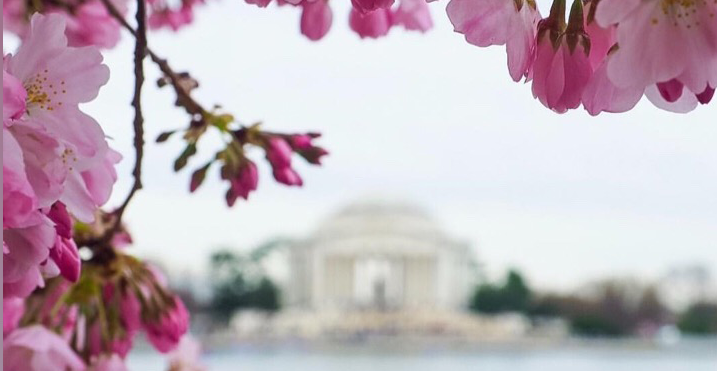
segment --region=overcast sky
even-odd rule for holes
[[[645,101],[628,114],[589,117],[582,109],[565,115],[553,114],[532,98],[529,85],[513,83],[506,70],[504,48],[478,49],[453,32],[442,3],[431,3],[436,28],[425,35],[395,29],[384,39],[361,41],[347,26],[349,1],[334,2],[334,24],[327,38],[314,44],[298,34],[300,10],[290,7],[259,9],[236,0],[213,2],[198,10],[195,24],[176,35],[164,32],[150,34],[150,45],[178,70],[189,70],[202,84],[196,95],[206,106],[219,103],[245,123],[263,120],[266,129],[291,132],[318,131],[325,133],[320,143],[332,152],[322,168],[296,165],[306,184],[300,189],[275,185],[263,161],[259,191],[230,210],[224,203],[225,184],[219,182],[216,167],[197,194],[188,195],[188,170],[174,175],[171,162],[182,149],[178,137],[163,145],[149,144],[146,154],[144,188],[130,207],[127,217],[139,255],[160,258],[177,270],[199,272],[205,268],[209,251],[220,246],[249,248],[273,236],[305,237],[337,208],[369,192],[400,196],[426,207],[452,236],[469,241],[493,274],[513,265],[525,270],[533,282],[544,287],[569,288],[581,281],[605,275],[633,273],[648,278],[657,276],[673,265],[701,262],[717,272],[717,106],[703,107],[686,116],[659,111]],[[124,197],[131,183],[131,140],[132,42],[126,34],[121,46],[105,54],[113,75],[97,101],[87,107],[113,139],[111,144],[128,157],[118,169],[122,177],[113,196],[113,205]],[[172,107],[172,93],[152,86],[158,70],[148,62],[149,83],[144,98],[148,142],[163,130],[185,127],[187,119],[182,112]],[[203,142],[193,168],[203,164],[220,144],[211,140]]]

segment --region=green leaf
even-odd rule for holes
[[[196,146],[193,142],[187,145],[187,146],[177,159],[175,160],[174,165],[174,170],[175,172],[180,170],[186,166],[189,158],[195,154],[196,154]]]
[[[175,133],[177,131],[171,130],[173,131],[169,131],[163,132],[156,138],[156,142],[159,143],[165,142],[165,141],[169,139],[169,137]]]
[[[209,162],[204,166],[194,171],[191,177],[190,186],[190,192],[194,192],[203,182],[206,176],[207,171],[213,162]]]

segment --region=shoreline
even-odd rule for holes
[[[374,336],[360,339],[305,339],[239,338],[219,340],[213,337],[207,337],[203,339],[209,352],[233,350],[241,352],[245,351],[288,352],[303,352],[337,354],[359,354],[363,353],[380,354],[399,354],[446,353],[487,353],[549,351],[573,351],[577,352],[588,351],[617,353],[641,351],[653,353],[661,353],[686,352],[699,354],[706,353],[714,353],[717,348],[717,337],[685,337],[672,344],[665,344],[655,340],[638,338],[591,338],[569,337],[562,339],[536,338],[525,338],[506,340],[453,339],[430,337],[402,337],[398,336],[384,337]]]

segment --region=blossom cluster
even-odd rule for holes
[[[391,28],[395,26],[401,26],[407,30],[424,32],[432,28],[433,22],[427,5],[424,0],[399,0],[398,5],[394,4],[396,0],[351,0],[352,8],[349,15],[349,27],[362,38],[377,38],[387,35]],[[333,14],[328,0],[277,0],[277,5],[289,5],[301,8],[300,32],[312,41],[320,40],[327,34],[331,27],[333,19]],[[244,0],[248,3],[261,7],[267,7],[272,0]]]
[[[161,277],[145,264],[119,251],[131,239],[123,228],[115,228],[113,214],[104,214],[98,210],[108,199],[117,177],[114,166],[122,157],[110,148],[100,125],[78,105],[94,100],[110,75],[97,46],[71,47],[66,16],[50,12],[47,16],[36,12],[31,18],[22,43],[15,53],[4,55],[3,63],[3,369],[8,371],[85,370],[124,370],[124,358],[131,347],[133,338],[140,330],[161,353],[176,349],[188,328],[188,313],[181,300],[167,289]],[[78,246],[91,247],[93,257],[81,260]]]
[[[524,80],[532,82],[532,94],[545,106],[559,113],[582,106],[593,116],[603,112],[624,112],[632,109],[644,95],[659,108],[676,112],[689,112],[699,104],[710,103],[717,83],[717,2],[704,0],[575,0],[570,10],[569,21],[565,22],[566,0],[554,0],[549,16],[542,18],[534,0],[450,0],[446,10],[456,32],[462,33],[469,43],[482,47],[505,44],[510,75],[516,81]]]
[[[129,256],[121,256],[116,266],[121,268],[108,273],[108,267],[91,265],[85,269],[79,283],[74,285],[62,277],[51,279],[45,288],[38,290],[24,300],[17,298],[7,298],[3,299],[4,319],[4,352],[6,356],[3,365],[5,370],[42,371],[54,369],[120,371],[126,370],[124,360],[131,349],[138,333],[143,332],[148,340],[161,353],[174,353],[181,351],[180,345],[191,341],[186,334],[188,329],[189,315],[182,301],[168,290],[162,277],[153,267],[143,264]],[[186,365],[196,364],[198,353],[189,358],[180,352],[180,356]],[[31,325],[19,327],[20,320]]]
[[[72,236],[72,217],[83,222],[91,222],[98,207],[107,201],[116,178],[114,165],[120,158],[118,153],[110,149],[100,126],[94,119],[80,110],[78,105],[94,99],[109,77],[109,70],[102,62],[102,56],[95,47],[70,48],[64,32],[65,18],[55,15],[37,15],[33,16],[27,37],[15,55],[7,54],[3,60],[3,261],[5,269],[3,276],[4,296],[26,297],[37,287],[43,285],[43,276],[61,275],[73,281],[79,278],[79,257]]]
[[[3,5],[3,17],[4,29],[8,30],[23,38],[27,35],[30,25],[30,18],[33,13],[38,12],[45,14],[56,14],[64,17],[67,26],[66,35],[71,46],[84,46],[93,45],[103,48],[112,48],[119,42],[121,34],[121,28],[120,24],[109,11],[104,1],[108,1],[120,14],[125,15],[128,9],[128,0],[40,0],[36,1],[20,0],[4,0]],[[149,10],[147,22],[150,29],[170,29],[175,31],[193,22],[193,13],[196,6],[203,4],[204,0],[181,0],[177,6],[173,6],[174,1],[158,0],[146,0]]]
[[[227,205],[232,207],[238,198],[247,200],[250,193],[258,189],[259,175],[257,164],[247,156],[245,147],[250,145],[259,148],[265,152],[265,156],[271,167],[274,179],[279,183],[289,186],[303,186],[303,179],[292,166],[292,157],[295,152],[311,165],[320,165],[322,157],[328,154],[326,150],[314,144],[314,139],[319,138],[320,134],[316,133],[300,134],[283,134],[260,131],[259,124],[232,130],[227,127],[233,119],[230,115],[222,115],[213,120],[204,120],[216,128],[228,137],[226,148],[217,152],[213,159],[193,172],[190,181],[190,192],[194,192],[202,185],[211,166],[216,162],[220,163],[220,178],[230,184],[225,196]],[[195,154],[198,136],[196,127],[191,127],[184,136],[189,143],[175,162],[175,170],[180,170],[186,165],[188,158]],[[173,132],[167,132],[160,135],[157,141],[162,142],[168,139]],[[198,130],[203,133],[205,128]]]

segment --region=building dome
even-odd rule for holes
[[[399,202],[394,199],[379,199],[374,198],[360,200],[341,209],[330,217],[308,238],[296,242],[289,251],[292,276],[289,290],[289,302],[318,310],[368,310],[412,310],[416,308],[439,308],[457,310],[464,305],[472,255],[467,244],[455,240],[444,234],[433,219],[421,208],[405,202]]]
[[[330,240],[372,237],[399,237],[415,239],[441,239],[444,235],[436,221],[422,208],[411,203],[394,199],[380,198],[365,198],[350,204],[340,210],[325,221],[316,231],[312,237],[317,240],[332,239]]]

